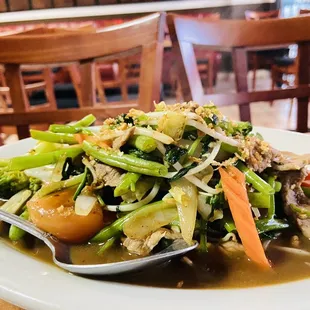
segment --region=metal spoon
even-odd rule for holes
[[[168,261],[175,257],[180,256],[196,248],[198,244],[197,242],[190,246],[182,239],[177,239],[169,246],[160,252],[153,255],[132,260],[113,263],[89,265],[76,265],[72,263],[70,256],[70,246],[61,242],[53,236],[41,230],[28,221],[24,220],[17,216],[6,212],[0,209],[0,220],[9,223],[18,227],[43,241],[51,249],[53,256],[53,260],[56,265],[64,269],[73,273],[87,275],[110,275],[123,273],[138,270]]]

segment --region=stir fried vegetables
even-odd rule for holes
[[[0,159],[0,198],[9,199],[1,209],[17,214],[60,239],[70,243],[97,243],[101,245],[98,255],[104,255],[112,247],[123,246],[131,253],[146,255],[164,244],[161,239],[171,240],[182,238],[189,244],[197,241],[201,252],[207,252],[211,242],[226,249],[229,241],[229,248],[244,251],[250,260],[262,267],[271,267],[261,242],[266,234],[286,229],[295,223],[305,235],[309,234],[310,203],[306,195],[310,196],[310,177],[303,173],[303,168],[310,163],[310,156],[289,156],[274,149],[258,134],[254,132],[250,123],[229,121],[213,104],[201,106],[193,102],[171,105],[161,102],[155,106],[155,111],[146,113],[134,109],[115,118],[106,119],[100,127],[89,127],[96,119],[92,114],[73,124],[52,124],[47,131],[31,130],[31,136],[38,141],[36,146],[26,154],[18,157]],[[24,237],[24,232],[12,226],[9,231],[9,237],[15,241]],[[296,178],[288,178],[288,169],[296,172]],[[223,236],[234,235],[233,240]]]

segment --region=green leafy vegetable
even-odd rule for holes
[[[167,145],[166,148],[166,152],[164,156],[164,161],[168,163],[170,165],[172,165],[179,161],[181,157],[187,153],[187,150],[183,148],[173,145]]]

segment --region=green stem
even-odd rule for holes
[[[88,169],[85,165],[85,169],[83,174],[83,178],[81,182],[78,186],[74,194],[73,198],[74,202],[80,194],[84,187],[85,187],[87,179],[88,171]]]
[[[23,238],[26,233],[25,231],[20,228],[13,225],[11,225],[9,231],[9,236],[10,240],[15,241],[17,241]],[[29,213],[27,209],[20,215],[20,219],[21,218],[25,220],[28,220],[29,218]]]
[[[32,191],[27,189],[26,189],[19,192],[14,195],[7,201],[1,206],[1,210],[5,211],[12,214],[17,214],[22,208],[26,203],[28,200],[32,195]]]
[[[275,215],[275,196],[274,194],[270,194],[270,208],[268,210],[268,214],[267,218],[269,219],[273,219]],[[268,179],[268,183],[274,190],[276,186],[275,177],[269,176]]]
[[[96,121],[96,117],[94,115],[90,114],[86,116],[72,125],[75,127],[87,127],[91,125]]]
[[[68,157],[74,158],[80,154],[83,153],[83,149],[79,146],[75,146],[71,147],[64,148],[53,152],[31,155],[26,155],[10,158],[8,164],[8,170],[22,170],[53,164],[57,162],[61,156],[65,155]]]
[[[78,175],[66,180],[58,182],[50,183],[46,185],[42,186],[42,188],[38,191],[36,193],[33,197],[33,199],[39,199],[47,195],[56,191],[59,191],[63,189],[78,185],[79,184],[83,181],[84,177],[84,174],[79,174],[81,175]]]
[[[154,162],[141,159],[134,156],[121,153],[117,152],[108,151],[90,143],[87,141],[83,141],[83,147],[84,151],[89,155],[99,160],[105,164],[115,167],[117,167],[127,171],[148,175],[153,176],[157,176],[161,177],[166,175],[168,171],[164,165]]]
[[[75,138],[73,134],[63,133],[56,133],[52,132],[35,130],[31,129],[30,132],[32,138],[40,141],[44,141],[53,143],[68,144],[77,144],[78,142]]]
[[[134,135],[134,136],[130,138],[128,142],[129,144],[130,145],[144,152],[149,153],[153,151],[157,148],[156,140],[154,138],[142,135]]]
[[[119,185],[115,188],[114,193],[114,197],[118,197],[125,194],[130,190],[134,192],[135,190],[135,185],[136,183],[139,179],[141,175],[136,173],[128,172],[123,176],[121,181]]]
[[[206,228],[207,222],[205,220],[201,219],[200,222],[200,238],[199,251],[204,252],[208,252],[207,241],[207,232]]]
[[[147,216],[151,213],[167,208],[171,207],[174,205],[173,204],[163,201],[159,201],[144,206],[137,209],[118,219],[110,225],[104,228],[91,239],[90,242],[96,243],[100,243],[104,242],[120,233],[122,231],[124,223],[128,220],[132,218],[134,216],[143,216],[143,215]]]
[[[109,239],[102,245],[97,253],[99,255],[101,255],[113,246],[115,242],[119,237],[119,235],[115,235],[117,236],[112,237]]]
[[[252,185],[256,190],[260,192],[268,195],[270,194],[274,194],[274,188],[272,187],[266,182],[261,178],[253,171],[244,165],[243,163],[239,162],[237,165],[238,169],[242,171],[244,173],[246,177],[246,181]]]
[[[223,151],[234,154],[235,153],[239,153],[239,151],[238,147],[232,146],[228,144],[224,143],[221,143],[221,148],[219,148]]]
[[[249,192],[248,195],[251,206],[257,208],[268,208],[269,210],[271,203],[270,195],[268,195],[261,193],[257,192],[251,193],[253,192]]]

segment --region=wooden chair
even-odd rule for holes
[[[275,89],[277,85],[285,85],[288,87],[298,85],[298,73],[299,63],[298,50],[295,58],[290,58],[288,57],[284,59],[275,59],[275,60],[271,67],[271,77],[272,81],[271,90]],[[310,10],[304,9],[299,9],[299,15],[309,14]],[[291,105],[289,113],[289,117],[291,117],[294,101],[294,99],[291,100]],[[294,77],[293,79],[289,79],[289,77]],[[271,105],[274,104],[272,100]]]
[[[213,89],[215,78],[216,71],[214,67],[215,65],[217,54],[216,52],[203,49],[196,47],[195,52],[197,61],[197,65],[201,81],[204,89],[209,93],[213,93]],[[180,83],[179,78],[176,67],[178,63],[174,62],[171,69],[170,77],[172,88],[175,93],[177,102],[180,102],[182,97],[180,87]],[[208,20],[215,21],[220,20],[220,13],[205,13],[204,14],[194,15],[191,17],[195,17],[201,20]],[[189,16],[188,14],[183,16]]]
[[[239,104],[240,120],[251,120],[249,103],[270,100],[298,97],[297,130],[305,133],[308,129],[307,123],[308,117],[308,102],[310,94],[309,79],[309,60],[310,34],[308,30],[310,26],[310,16],[286,19],[269,19],[258,21],[230,20],[211,21],[203,21],[168,14],[168,24],[176,60],[178,64],[178,73],[180,77],[182,94],[185,101],[193,100],[202,105],[212,100],[217,106]],[[247,82],[247,51],[251,48],[292,43],[297,43],[299,47],[299,86],[289,89],[249,92]],[[234,70],[236,78],[236,93],[207,95],[204,94],[197,68],[193,45],[203,45],[216,50],[224,50],[232,52]]]
[[[249,54],[249,62],[252,68],[253,75],[252,78],[252,89],[255,90],[256,88],[256,79],[257,71],[260,67],[264,66],[268,66],[269,67],[272,65],[274,57],[279,55],[282,56],[282,54],[286,51],[280,50],[271,50],[273,51],[265,50],[267,51],[251,52]],[[263,12],[265,11],[256,11],[246,10],[245,12],[245,16],[246,20],[257,20],[255,21],[266,19],[275,18],[279,18],[280,11],[278,10],[274,10]]]
[[[280,11],[278,10],[262,11],[258,11],[246,10],[245,12],[245,16],[246,20],[259,20],[273,18],[277,18],[279,17]]]
[[[164,29],[165,15],[157,13],[117,26],[108,27],[97,33],[72,32],[43,35],[24,35],[8,37],[0,37],[0,46],[6,46],[5,50],[0,48],[0,62],[5,65],[8,86],[10,87],[14,113],[4,113],[0,115],[0,124],[17,126],[19,137],[23,138],[29,136],[29,125],[32,124],[74,121],[92,112],[99,118],[111,117],[127,111],[131,108],[142,109],[146,111],[152,108],[153,101],[159,101]],[[82,103],[80,108],[50,111],[46,112],[27,110],[27,100],[21,74],[21,64],[66,64],[79,61],[81,74],[81,89]],[[108,104],[96,106],[94,61],[98,58],[110,61],[130,55],[138,51],[142,52],[141,70],[139,88],[139,96],[136,102],[128,104]]]

